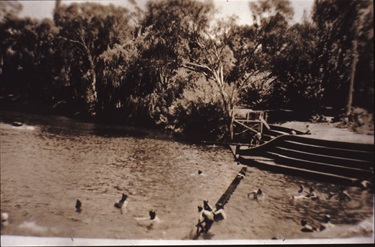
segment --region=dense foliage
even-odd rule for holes
[[[53,19],[37,20],[17,17],[22,5],[12,2],[1,2],[0,23],[0,80],[2,102],[16,102],[20,105],[33,105],[53,113],[88,117],[111,122],[157,127],[206,137],[227,136],[233,126],[233,109],[240,107],[259,109],[291,109],[299,116],[308,117],[327,108],[333,109],[331,114],[338,115],[344,113],[353,106],[359,106],[373,112],[374,79],[373,44],[373,2],[369,0],[315,0],[311,19],[306,14],[301,22],[292,25],[293,9],[288,0],[261,0],[249,3],[252,25],[238,25],[234,16],[219,20],[213,17],[216,12],[213,2],[202,1],[158,0],[149,1],[143,11],[133,0],[133,6],[128,9],[112,5],[80,4],[61,5],[61,1],[57,0]]]

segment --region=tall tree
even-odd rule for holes
[[[57,7],[54,16],[56,26],[60,28],[59,37],[61,41],[61,45],[65,48],[66,63],[66,67],[71,67],[65,71],[70,71],[74,77],[70,76],[69,81],[75,83],[74,87],[79,89],[77,97],[83,96],[83,104],[90,115],[95,115],[98,100],[97,89],[97,75],[98,71],[97,66],[99,60],[99,56],[108,48],[112,48],[116,43],[120,43],[131,31],[128,25],[129,17],[127,9],[110,5],[107,6],[99,4],[87,3],[85,4],[73,4],[69,6],[62,5]]]
[[[170,106],[172,101],[178,97],[181,92],[183,85],[187,80],[182,79],[184,73],[179,70],[185,59],[189,54],[192,41],[201,28],[205,28],[209,21],[209,14],[213,8],[212,3],[204,3],[197,1],[161,0],[148,2],[142,20],[139,24],[139,32],[137,32],[136,39],[137,48],[140,55],[136,65],[131,67],[132,72],[128,75],[131,82],[126,84],[133,88],[131,94],[133,99],[143,103],[149,116],[157,122],[163,121],[168,112],[166,109]],[[131,86],[132,83],[137,85]]]
[[[323,85],[325,89],[323,100],[323,104],[329,105],[333,106],[336,110],[345,109],[349,114],[349,108],[351,108],[351,97],[352,93],[348,93],[351,87],[350,81],[355,84],[358,69],[362,70],[362,68],[358,68],[356,60],[360,61],[365,55],[357,54],[362,47],[367,46],[369,41],[373,40],[373,33],[371,36],[371,30],[368,25],[368,21],[366,18],[370,17],[370,23],[373,23],[373,18],[368,15],[372,8],[372,1],[359,1],[355,0],[351,1],[347,0],[338,1],[328,0],[317,0],[314,5],[314,10],[313,19],[318,28],[317,35],[320,38],[317,49],[317,54],[322,54],[317,58],[321,66],[321,72],[323,75]],[[365,86],[373,92],[373,83]],[[373,57],[365,63],[371,64]],[[355,47],[358,42],[358,49]],[[356,89],[356,84],[352,86]]]

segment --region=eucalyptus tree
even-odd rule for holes
[[[55,39],[56,31],[53,23],[48,18],[41,21],[27,18],[23,19],[15,18],[9,18],[8,20],[0,24],[1,42],[1,73],[0,77],[2,81],[2,92],[6,92],[18,95],[24,102],[41,104],[45,106],[50,103],[54,88],[53,82],[56,75],[55,67]]]
[[[244,97],[244,92],[254,89],[254,85],[259,85],[262,89],[265,83],[274,78],[270,69],[269,59],[283,47],[283,34],[287,28],[287,20],[291,18],[293,12],[288,1],[260,1],[257,3],[250,3],[250,7],[253,13],[253,18],[254,22],[252,26],[238,26],[234,17],[219,21],[215,24],[201,29],[194,38],[195,46],[184,65],[185,68],[200,73],[206,77],[208,83],[214,83],[221,98],[223,109],[227,119],[227,132],[231,134],[231,139],[233,139],[234,109],[240,102],[240,97]],[[254,101],[259,100],[259,97],[252,100]]]
[[[79,4],[74,3],[68,6],[57,4],[54,16],[54,21],[59,29],[60,51],[65,59],[64,67],[62,71],[63,75],[67,79],[66,82],[73,92],[73,101],[80,102],[85,111],[91,115],[95,115],[97,111],[98,97],[99,97],[97,88],[99,83],[97,80],[99,56],[108,49],[113,48],[115,44],[122,43],[130,35],[131,31],[128,24],[130,18],[129,11],[125,8],[91,3]]]
[[[174,100],[178,98],[182,92],[184,87],[188,80],[186,73],[180,69],[190,52],[190,47],[192,40],[209,21],[209,14],[213,8],[212,3],[196,1],[186,1],[172,0],[174,1],[161,0],[161,1],[149,1],[138,25],[138,29],[134,43],[138,52],[139,56],[137,63],[132,65],[129,70],[127,87],[133,90],[125,90],[130,94],[133,101],[143,105],[143,109],[154,122],[162,124],[168,122],[168,116],[171,115],[168,109]]]
[[[314,6],[314,10],[313,19],[317,27],[317,35],[319,39],[317,54],[320,54],[317,58],[320,65],[320,71],[323,76],[323,86],[325,90],[323,99],[323,103],[334,107],[338,111],[346,108],[346,113],[350,114],[352,90],[354,86],[357,92],[362,92],[362,96],[373,98],[373,77],[364,76],[356,71],[361,71],[373,74],[373,53],[369,55],[368,50],[373,50],[373,16],[372,11],[373,5],[373,1],[344,0],[340,1],[328,0],[316,0]],[[357,75],[365,80],[361,84],[353,85]],[[371,92],[372,95],[366,95],[364,91]],[[360,61],[361,67],[357,67],[357,61]]]
[[[313,111],[319,111],[321,106],[321,100],[323,96],[324,90],[322,83],[323,78],[320,72],[320,67],[316,60],[316,47],[319,41],[316,35],[316,28],[309,20],[305,19],[302,23],[298,23],[289,28],[286,33],[283,46],[280,52],[276,53],[272,60],[272,68],[273,74],[278,77],[273,86],[272,99],[270,106],[274,108],[278,107],[295,110],[301,117],[309,117]]]

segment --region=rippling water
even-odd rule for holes
[[[84,123],[62,117],[56,117],[2,112],[0,120],[1,140],[1,211],[10,213],[9,225],[2,226],[1,234],[12,235],[96,238],[145,239],[193,239],[198,216],[197,206],[207,199],[214,205],[237,174],[241,167],[235,163],[229,150],[224,147],[198,145],[180,142],[160,133],[142,129]],[[225,207],[228,219],[213,226],[209,234],[203,238],[216,239],[259,239],[282,238],[308,238],[319,237],[301,232],[299,222],[302,217],[307,218],[313,224],[317,225],[327,213],[331,215],[333,224],[354,224],[373,216],[373,194],[361,195],[359,188],[348,188],[353,200],[346,203],[325,200],[329,191],[338,191],[338,186],[310,181],[305,179],[270,173],[253,168],[248,168],[248,172]],[[300,200],[296,201],[291,200],[293,194],[297,194],[300,182],[306,187],[313,185],[319,193],[321,199],[317,201]],[[247,198],[247,193],[261,186],[267,195],[262,202]],[[120,200],[122,192],[128,195],[128,205],[123,212],[114,207],[114,203]],[[155,210],[161,222],[152,222],[147,219],[149,210]],[[82,213],[76,213],[74,207],[78,198],[82,203]],[[25,124],[20,127],[12,127],[11,122],[22,120]],[[203,173],[198,175],[200,169]]]

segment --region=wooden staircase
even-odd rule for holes
[[[274,137],[269,141],[255,148],[231,147],[238,162],[251,166],[255,166],[259,168],[281,173],[299,176],[308,177],[311,179],[327,181],[333,183],[352,185],[361,178],[369,180],[373,180],[374,164],[374,145],[342,142],[323,140],[287,134],[281,134],[277,137]],[[278,128],[277,132],[289,133]]]

